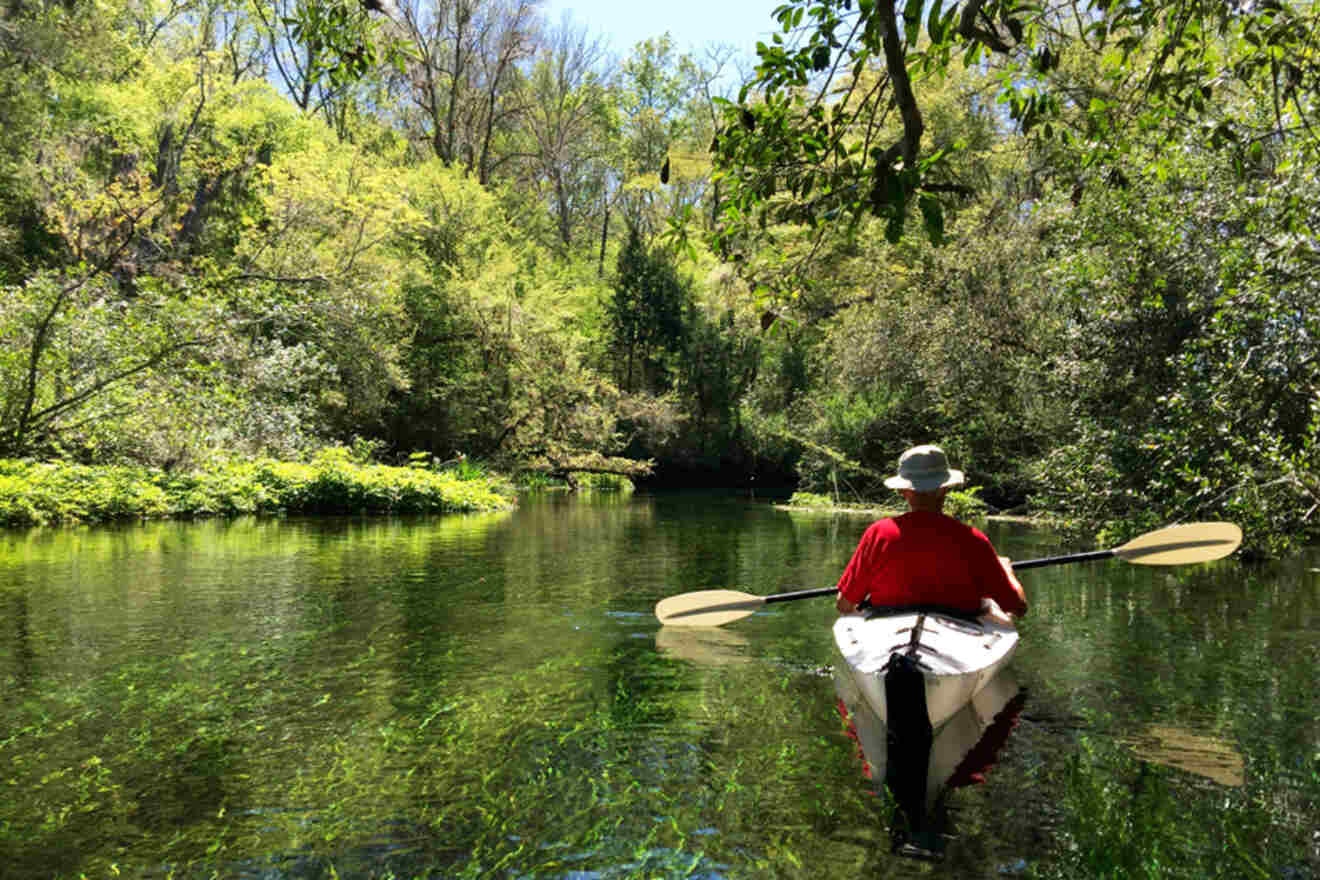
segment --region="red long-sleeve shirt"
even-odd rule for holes
[[[856,604],[869,595],[872,606],[941,605],[976,613],[984,596],[992,599],[1006,612],[1022,615],[1028,607],[1023,592],[1005,570],[985,533],[940,513],[913,511],[875,522],[865,531],[838,584],[840,595]]]

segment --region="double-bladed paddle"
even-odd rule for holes
[[[1179,565],[1215,560],[1229,555],[1241,544],[1242,534],[1238,525],[1226,522],[1206,522],[1172,526],[1147,533],[1113,549],[1013,562],[1012,566],[1015,571],[1047,566],[1112,558],[1143,565]],[[664,626],[719,626],[748,616],[767,604],[834,595],[835,586],[764,596],[722,589],[691,592],[663,599],[655,605],[655,614]]]

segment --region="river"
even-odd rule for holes
[[[1037,569],[1020,575],[1032,604],[1011,670],[1019,689],[1009,734],[977,778],[942,798],[939,859],[916,859],[893,849],[894,798],[868,778],[839,711],[830,677],[832,602],[819,599],[779,604],[718,630],[693,634],[659,628],[651,609],[661,597],[713,587],[767,594],[828,585],[836,579],[868,520],[855,516],[788,513],[761,499],[715,494],[529,495],[513,513],[409,519],[257,519],[7,532],[0,539],[0,877],[25,878],[564,878],[1210,877],[1303,880],[1320,876],[1320,582],[1314,554],[1255,568],[1230,560],[1172,569],[1110,561]],[[1077,550],[1028,525],[983,523],[1002,553],[1023,559]]]

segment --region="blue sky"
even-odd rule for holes
[[[590,34],[604,36],[615,56],[626,56],[637,42],[669,32],[681,52],[699,50],[711,43],[728,43],[753,58],[756,41],[769,41],[769,35],[777,26],[772,17],[773,10],[785,0],[650,0],[644,3],[633,0],[546,0],[541,10],[547,21],[558,24],[564,10],[569,10],[576,25],[585,26]]]

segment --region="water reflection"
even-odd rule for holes
[[[704,666],[722,666],[748,663],[751,659],[748,652],[752,644],[747,638],[731,630],[714,627],[661,627],[656,634],[655,641],[657,649],[665,655]]]
[[[10,594],[7,618],[11,623],[13,631],[13,646],[12,650],[14,671],[13,676],[15,686],[21,693],[31,687],[33,681],[35,656],[33,648],[30,627],[29,596],[26,590],[20,589]]]
[[[1141,735],[1128,739],[1128,744],[1136,755],[1143,760],[1183,770],[1211,780],[1223,786],[1239,787],[1245,784],[1243,757],[1230,745],[1222,740],[1169,725],[1151,724]]]
[[[943,858],[951,832],[946,799],[952,790],[983,782],[1019,720],[1026,697],[1011,669],[1002,670],[930,737],[905,732],[902,718],[888,726],[865,702],[845,702],[845,696],[856,690],[840,686],[838,708],[847,723],[849,736],[857,743],[857,753],[863,764],[863,774],[877,786],[887,788],[896,806],[890,823],[892,850],[899,855],[932,860]]]

